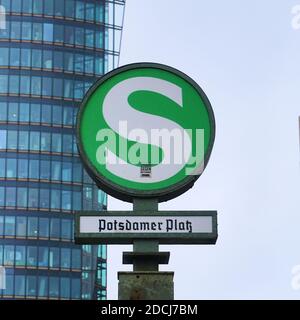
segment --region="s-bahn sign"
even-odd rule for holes
[[[77,141],[79,152],[83,161],[85,168],[100,188],[115,197],[127,201],[132,202],[134,198],[155,198],[159,201],[169,200],[181,194],[190,188],[202,173],[209,159],[215,136],[215,124],[213,112],[208,99],[200,87],[190,78],[181,72],[165,65],[149,63],[137,63],[120,67],[100,78],[89,90],[83,101],[78,114],[77,123]]]

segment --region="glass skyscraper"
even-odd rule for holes
[[[106,210],[106,195],[96,187],[82,167],[76,146],[74,126],[78,107],[84,94],[97,78],[117,65],[121,35],[124,0],[0,0],[6,12],[5,28],[0,30],[0,265],[6,268],[6,290],[0,290],[0,299],[106,299],[106,246],[75,245],[73,240],[74,222],[74,212],[78,210]]]

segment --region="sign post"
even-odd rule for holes
[[[159,264],[168,264],[170,252],[159,252],[159,244],[215,244],[217,237],[217,211],[158,211],[158,204],[176,197],[191,188],[204,170],[209,159],[215,136],[215,124],[213,112],[208,99],[200,87],[189,77],[177,70],[164,65],[147,63],[138,63],[121,67],[107,74],[98,80],[86,94],[79,111],[77,121],[77,140],[78,150],[86,170],[100,188],[116,198],[133,203],[133,211],[83,212],[76,213],[75,228],[75,242],[79,244],[133,244],[133,252],[123,252],[123,264],[133,264],[133,272],[119,272],[119,299],[174,299],[173,272],[159,272]]]

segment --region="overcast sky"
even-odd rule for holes
[[[275,298],[300,299],[300,290],[294,290],[291,285],[293,266],[300,264],[300,193],[298,116],[300,112],[300,30],[293,29],[291,24],[292,16],[291,11],[294,5],[300,4],[300,0],[209,0],[153,0],[149,1],[127,0],[121,54],[120,65],[144,61],[168,64],[188,74],[200,85],[210,99],[216,118],[216,140],[210,161],[204,173],[191,190],[174,200],[161,204],[159,209],[182,210],[218,210],[219,236],[216,246],[161,246],[161,250],[169,250],[171,254],[169,266],[161,266],[161,270],[175,271],[175,299],[254,299]],[[127,246],[108,246],[108,298],[117,300],[117,271],[131,270],[128,266],[121,264],[122,252],[132,248]],[[109,197],[108,210],[125,210],[132,207],[128,204]]]

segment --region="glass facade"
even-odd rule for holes
[[[74,230],[74,212],[78,210],[106,210],[106,195],[98,189],[83,169],[77,150],[74,129],[78,107],[83,96],[98,77],[117,66],[125,0],[0,0],[0,4],[6,9],[6,28],[0,30],[0,266],[6,266],[6,290],[0,290],[0,299],[106,299],[106,246],[75,245],[73,240]]]

